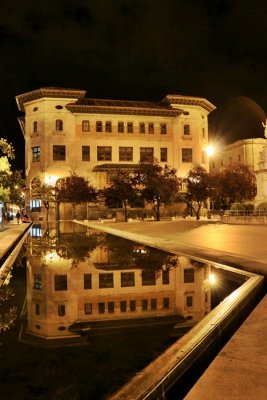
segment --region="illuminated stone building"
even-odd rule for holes
[[[108,173],[117,168],[131,169],[142,160],[148,160],[157,159],[163,167],[166,163],[177,170],[177,176],[183,178],[194,165],[201,165],[209,170],[209,161],[205,150],[208,144],[208,115],[216,107],[204,98],[179,95],[175,94],[167,96],[159,102],[108,100],[88,98],[84,90],[57,88],[50,87],[36,90],[16,96],[18,108],[25,114],[18,119],[25,138],[25,155],[26,182],[28,191],[27,206],[32,208],[30,194],[32,178],[38,177],[52,185],[59,179],[70,175],[70,171],[85,177],[97,188],[102,188],[106,185]]]

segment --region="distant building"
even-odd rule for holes
[[[240,163],[248,165],[255,174],[257,179],[257,195],[253,202],[256,209],[263,209],[265,204],[267,210],[267,162],[266,143],[266,139],[260,138],[253,138],[251,139],[246,139],[237,141],[224,147],[220,150],[216,151],[213,157],[210,158],[210,172],[216,172],[232,163]]]
[[[92,185],[98,188],[103,188],[106,184],[108,175],[113,169],[124,168],[131,169],[142,160],[151,160],[155,158],[163,165],[168,164],[176,169],[178,177],[184,178],[192,167],[197,164],[209,169],[209,161],[205,150],[208,144],[208,115],[216,107],[204,98],[178,95],[167,95],[160,103],[141,101],[102,100],[86,98],[86,91],[82,90],[58,88],[42,88],[34,91],[19,95],[16,98],[19,110],[26,114],[18,119],[25,138],[25,156],[26,182],[28,191],[27,202],[27,207],[39,206],[31,203],[31,183],[36,176],[53,186],[59,178],[69,177],[71,171],[88,179]]]

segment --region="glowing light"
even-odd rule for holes
[[[48,175],[45,175],[44,181],[47,185],[51,186],[55,186],[56,182],[58,178],[56,176],[50,175],[52,176]]]
[[[206,148],[206,152],[209,157],[213,156],[215,151],[214,146],[210,145],[209,144]]]
[[[211,285],[215,285],[215,284],[217,280],[216,281],[216,277],[212,272],[209,276],[209,280]]]

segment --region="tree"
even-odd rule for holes
[[[188,208],[194,211],[196,215],[196,219],[199,220],[200,218],[200,212],[203,201],[204,202],[209,198],[210,192],[210,177],[207,171],[201,166],[196,166],[190,170],[186,179],[187,189],[187,193],[179,194],[178,201],[181,201],[187,204]]]
[[[71,172],[69,177],[61,179],[57,182],[55,190],[56,200],[59,203],[71,203],[73,208],[73,219],[75,215],[75,209],[76,205],[86,202],[91,202],[96,200],[96,191],[94,187],[90,185],[88,180],[85,178],[77,175],[73,172]]]
[[[127,221],[127,205],[136,195],[135,185],[134,178],[133,174],[123,170],[119,168],[114,174],[114,175],[110,177],[109,186],[102,190],[102,193],[108,205],[116,205],[116,208],[122,205],[124,209],[124,213],[125,221]]]
[[[14,149],[11,144],[8,143],[6,139],[0,138],[0,155],[1,153],[0,160],[0,201],[2,201],[5,205],[9,202],[10,198],[10,183],[9,179],[12,174],[10,167],[9,159],[14,159],[15,156]]]
[[[164,204],[164,205],[171,204],[175,201],[179,188],[179,181],[176,175],[176,171],[168,166],[167,165],[163,168],[156,159],[152,161],[141,161],[137,172],[141,195],[146,201],[152,205],[153,211],[158,222],[160,219],[160,206]]]
[[[256,195],[257,191],[256,180],[255,174],[250,170],[249,166],[241,163],[232,163],[224,169],[216,174],[212,175],[212,183],[211,199],[216,202],[220,204],[222,208],[226,209],[230,209],[233,203],[239,202],[240,203],[247,201],[253,200]]]
[[[33,180],[32,185],[32,190],[31,195],[32,199],[37,199],[41,200],[46,210],[46,221],[48,221],[48,215],[51,204],[55,203],[55,188],[45,183],[40,181],[41,180],[37,178]]]

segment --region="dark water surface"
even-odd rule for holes
[[[200,320],[215,306],[244,282],[243,276],[182,256],[178,256],[80,226],[66,223],[34,226],[23,251],[14,265],[8,281],[0,289],[0,398],[4,400],[21,399],[67,400],[72,399],[104,399],[137,373]]]

